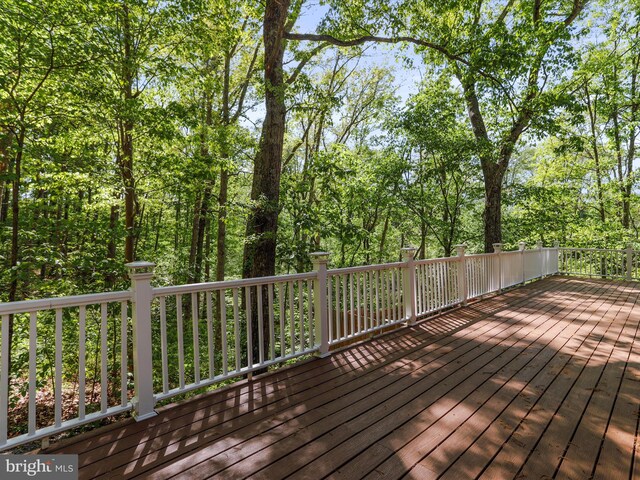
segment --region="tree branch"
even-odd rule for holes
[[[244,100],[245,100],[248,89],[250,83],[250,79],[253,74],[258,56],[259,50],[262,43],[258,40],[250,64],[248,68],[245,76],[245,80],[242,86],[238,99],[238,104],[237,109],[235,113],[232,118],[233,123],[237,122],[240,116],[243,112]]]
[[[325,48],[330,44],[325,42],[318,45],[312,50],[307,54],[306,58],[300,61],[300,62],[295,69],[288,78],[286,82],[289,85],[293,84],[296,80],[302,70],[311,59],[317,54]],[[288,34],[285,34],[285,38],[286,38]]]
[[[514,0],[509,0],[509,1],[502,11],[496,22],[497,23],[501,23],[503,22],[512,6],[513,6]]]
[[[574,0],[572,10],[569,14],[564,21],[565,26],[569,26],[577,17],[585,6],[587,0]]]
[[[471,63],[467,60],[459,55],[451,52],[444,46],[413,37],[404,36],[390,37],[384,37],[368,35],[349,40],[343,40],[327,34],[320,34],[298,33],[285,32],[284,38],[295,41],[317,41],[341,47],[358,46],[369,42],[395,44],[400,43],[412,43],[412,44],[425,47],[440,53],[450,60],[459,62],[471,68]],[[502,88],[502,82],[498,78],[491,74],[479,69],[478,74],[492,81]]]

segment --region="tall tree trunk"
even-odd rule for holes
[[[7,220],[10,201],[9,198],[9,189],[12,182],[8,181],[0,186],[0,223],[5,223]],[[11,169],[8,170],[11,171]]]
[[[205,234],[204,267],[204,276],[205,282],[211,282],[211,242],[212,238],[211,225],[211,219],[207,218],[205,230]]]
[[[17,150],[14,162],[14,177],[12,183],[12,200],[11,202],[12,220],[11,252],[10,256],[11,280],[8,300],[11,302],[17,300],[18,281],[18,273],[17,268],[20,257],[19,244],[19,231],[20,199],[21,173],[24,143],[26,132],[24,126],[21,126],[17,138]],[[10,322],[10,327],[9,338],[11,341],[12,335],[13,322]],[[25,119],[21,119],[22,125]]]
[[[484,228],[485,252],[490,253],[493,249],[493,243],[502,243],[501,205],[504,174],[499,165],[488,163],[484,169],[489,173],[485,174],[484,180],[485,192],[485,206],[483,216]]]
[[[426,240],[428,229],[427,224],[425,220],[425,212],[420,217],[420,244],[418,252],[418,260],[422,260],[426,258]]]
[[[182,219],[181,211],[181,207],[182,193],[180,189],[178,189],[178,197],[176,202],[174,202],[175,211],[174,220],[174,251],[178,252],[180,245],[181,217]]]
[[[251,195],[252,205],[247,222],[243,260],[243,278],[268,276],[275,274],[276,244],[279,204],[281,167],[285,128],[286,109],[284,95],[285,86],[283,78],[283,59],[285,47],[284,35],[290,0],[266,0],[263,28],[264,53],[265,97],[266,111],[258,151],[255,159]],[[253,333],[258,336],[257,308],[252,308]],[[265,332],[265,344],[268,340],[268,322],[264,322]],[[251,341],[256,359],[258,350],[257,342]],[[264,318],[268,318],[268,311],[264,311]],[[264,302],[265,309],[268,302]]]
[[[226,259],[226,233],[227,211],[229,174],[226,165],[222,165],[220,175],[220,182],[218,200],[218,205],[219,209],[217,223],[216,265],[216,281],[222,281],[225,279]]]
[[[216,255],[216,281],[223,281],[225,278],[226,262],[226,225],[227,213],[228,191],[229,173],[227,164],[230,156],[228,130],[230,126],[231,113],[230,110],[230,89],[231,67],[231,56],[230,52],[226,52],[224,62],[224,71],[222,97],[222,109],[221,113],[222,121],[223,135],[221,143],[222,150],[221,155],[220,182],[218,196],[218,203]]]
[[[134,142],[133,138],[134,124],[132,113],[127,111],[123,115],[119,121],[120,149],[120,166],[125,192],[125,228],[126,232],[125,243],[125,262],[131,262],[135,260],[135,246],[136,230],[135,225],[137,210],[137,203],[133,165],[134,159]],[[135,75],[133,63],[133,35],[128,7],[125,2],[122,7],[122,36],[124,57],[122,61],[122,89],[121,94],[126,106],[132,107],[134,98],[133,88]]]
[[[158,219],[155,226],[155,237],[153,250],[154,254],[156,254],[159,246],[160,230],[161,231],[164,209],[161,205],[158,215]],[[164,206],[164,201],[160,204]]]
[[[210,223],[209,215],[213,188],[213,182],[211,178],[214,175],[212,171],[213,167],[208,146],[208,130],[213,124],[213,107],[212,100],[210,95],[205,95],[205,127],[203,131],[202,150],[202,157],[206,160],[207,170],[199,215],[195,262],[195,282],[201,282],[204,252],[204,244],[207,228]]]
[[[206,167],[206,176],[202,193],[199,192],[195,203],[193,221],[190,254],[189,259],[189,282],[198,282],[201,280],[205,229],[208,222],[208,217],[213,186],[210,178],[212,166],[211,157],[208,143],[209,135],[209,130],[213,123],[213,108],[211,95],[206,92],[203,95],[203,108],[205,113],[202,126],[202,130],[200,142],[200,157]]]
[[[620,133],[619,118],[619,111],[615,103],[613,109],[611,116],[612,116],[614,144],[616,156],[617,168],[617,180],[619,187],[620,194],[622,199],[619,203],[621,209],[620,216],[620,220],[624,227],[624,194],[625,190],[624,185],[625,173],[624,175],[623,161],[622,142]]]
[[[485,203],[483,215],[485,252],[489,253],[493,251],[493,243],[502,243],[501,205],[503,181],[515,146],[523,131],[529,123],[534,112],[527,106],[523,107],[514,120],[509,130],[496,146],[490,139],[477,97],[475,80],[472,75],[464,76],[460,75],[459,78],[462,84],[467,111],[472,130],[480,151],[479,155],[483,173],[485,193]],[[526,97],[525,103],[533,101],[537,93],[535,89]],[[538,73],[530,75],[530,82],[534,85]]]
[[[207,225],[209,224],[209,214],[212,191],[211,181],[207,181],[204,190],[199,214],[198,229],[195,262],[194,281],[199,283],[202,279],[202,275],[204,254],[204,244]]]
[[[121,174],[124,186],[125,214],[125,229],[126,233],[125,240],[125,262],[133,262],[135,258],[135,240],[136,234],[135,227],[137,204],[135,188],[135,181],[133,171],[133,135],[132,137],[133,126],[132,122],[127,121],[121,123],[121,134],[120,138],[121,144],[121,155],[120,164]]]

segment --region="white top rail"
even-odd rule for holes
[[[430,259],[416,260],[415,263],[417,265],[424,265],[438,263],[442,263],[455,262],[459,261],[460,257],[456,256],[451,256],[453,257],[443,257],[434,259]]]
[[[561,251],[568,251],[577,252],[581,251],[588,252],[624,252],[627,250],[623,249],[607,249],[585,248],[579,248],[563,247],[559,247],[560,252]]]
[[[0,303],[0,315],[7,315],[25,313],[62,308],[67,308],[131,300],[132,296],[132,291],[117,291],[113,292],[70,296],[55,298],[32,300],[27,300],[15,302]]]
[[[163,296],[220,290],[272,284],[277,283],[285,283],[294,281],[315,279],[317,272],[306,272],[306,273],[272,276],[214,282],[181,285],[177,286],[157,287],[153,288],[153,295],[155,298]]]
[[[491,257],[495,255],[495,253],[482,253],[478,254],[466,254],[466,257],[470,258],[474,258]]]
[[[394,268],[399,268],[407,265],[403,262],[396,262],[394,263],[381,264],[373,265],[367,265],[352,267],[347,267],[335,269],[331,269],[327,271],[327,275],[341,275],[353,273],[357,273],[367,271],[373,271],[386,270]]]

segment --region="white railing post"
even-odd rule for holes
[[[525,275],[525,267],[524,252],[526,248],[526,242],[522,241],[520,241],[518,245],[519,245],[520,256],[521,260],[522,280],[522,285],[523,283],[524,285],[526,276]]]
[[[458,261],[458,291],[462,305],[467,305],[467,300],[468,296],[466,276],[466,266],[465,255],[466,245],[462,244],[455,246],[459,260]]]
[[[555,268],[553,274],[557,274],[561,273],[560,270],[561,263],[560,254],[560,244],[558,240],[554,241],[554,246],[555,254],[553,258],[555,259]]]
[[[632,272],[633,268],[633,248],[632,244],[628,243],[626,250],[626,280],[630,282],[633,278]]]
[[[402,256],[405,262],[405,266],[402,268],[403,286],[403,293],[405,317],[408,325],[413,325],[416,321],[417,304],[416,291],[415,261],[414,259],[417,249],[413,247],[407,247],[401,249]]]
[[[539,278],[543,278],[545,276],[546,268],[546,258],[543,251],[543,242],[539,239],[536,244],[536,249],[538,250],[539,268],[540,268],[539,273]]]
[[[329,260],[330,253],[326,252],[315,252],[310,254],[313,266],[313,271],[318,272],[313,285],[315,332],[315,336],[316,342],[319,342],[319,351],[320,357],[324,357],[328,355],[329,351],[329,335],[327,295],[327,267]]]
[[[502,289],[502,273],[501,256],[503,244],[501,243],[493,243],[493,247],[496,257],[496,261],[497,267],[495,271],[494,275],[497,276],[497,281],[494,277],[495,284],[497,285],[497,290],[499,294]]]
[[[6,445],[8,436],[8,408],[9,386],[9,354],[10,350],[8,334],[9,330],[9,315],[2,315],[0,318],[1,326],[0,363],[0,446]]]
[[[132,316],[134,383],[133,414],[137,422],[157,415],[154,409],[155,403],[153,390],[152,343],[151,320],[151,306],[153,295],[151,284],[155,263],[137,261],[125,265],[129,270],[129,275],[131,279],[132,297]]]

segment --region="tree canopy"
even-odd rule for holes
[[[496,241],[512,246],[519,241],[614,247],[638,241],[637,139],[639,115],[638,71],[640,64],[637,1],[514,0],[416,1],[329,1],[320,5],[299,0],[283,1],[176,0],[50,1],[5,0],[0,17],[0,259],[0,301],[108,290],[126,285],[124,263],[139,259],[157,262],[157,283],[195,282],[308,270],[310,251],[330,250],[333,265],[340,266],[396,260],[403,245],[417,245],[421,257],[452,254],[454,245],[466,242],[472,251],[490,250]]]

